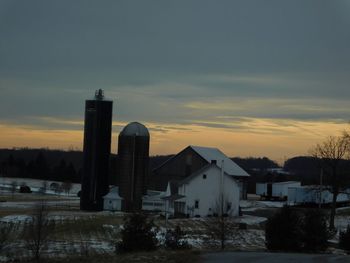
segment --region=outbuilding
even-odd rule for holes
[[[103,196],[104,204],[104,210],[111,211],[121,211],[121,207],[123,198],[122,199],[119,195],[119,187],[115,186],[113,187],[112,187],[107,195]]]

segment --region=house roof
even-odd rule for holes
[[[109,192],[109,193],[104,196],[103,195],[103,199],[123,199],[123,198],[119,196],[119,187],[112,187]]]
[[[205,147],[195,146],[188,146],[190,147],[198,154],[209,163],[211,163],[213,159],[214,160],[216,161],[216,164],[220,169],[222,165],[225,172],[226,173],[233,176],[240,176],[247,177],[250,175],[246,172],[233,161],[230,159],[223,153],[218,149],[216,148]]]

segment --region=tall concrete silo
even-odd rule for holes
[[[117,179],[119,186],[119,195],[123,198],[122,209],[124,211],[134,211],[141,210],[142,206],[142,197],[146,191],[146,177],[148,176],[149,162],[149,146],[150,136],[147,128],[139,122],[132,122],[125,127],[119,135],[118,142],[118,156]]]
[[[80,203],[80,208],[83,210],[87,210],[98,211],[103,210],[103,199],[102,197],[108,193],[108,172],[110,152],[111,142],[112,114],[112,109],[113,101],[105,100],[102,89],[96,91],[94,99],[90,100],[86,100],[85,107],[84,139],[83,158],[83,164],[82,185]]]

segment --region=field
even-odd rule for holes
[[[208,231],[208,226],[216,219],[210,218],[176,219],[170,219],[166,222],[164,218],[155,214],[151,215],[156,226],[154,230],[160,245],[164,243],[166,230],[178,226],[186,233],[185,238],[193,248],[192,252],[171,252],[160,249],[157,252],[118,256],[115,260],[115,245],[120,238],[119,233],[123,225],[124,214],[120,212],[85,212],[79,210],[79,199],[73,192],[69,195],[61,193],[57,194],[15,193],[3,188],[0,193],[0,225],[13,224],[16,231],[12,234],[11,241],[1,253],[0,262],[12,258],[23,259],[31,256],[21,235],[23,229],[30,220],[35,206],[43,202],[48,209],[48,218],[54,225],[50,234],[48,245],[43,252],[43,256],[52,262],[79,262],[83,258],[93,258],[98,257],[100,262],[177,262],[174,253],[187,253],[186,259],[195,262],[198,258],[198,253],[193,251],[209,251],[218,250],[220,241],[212,237]],[[256,199],[241,201],[243,216],[236,218],[228,218],[226,223],[230,226],[228,238],[226,242],[226,250],[241,251],[265,251],[265,240],[264,225],[267,217],[276,212],[278,208],[283,206],[283,202],[272,202],[260,201]],[[349,222],[350,214],[350,208],[342,208],[337,211],[336,224],[337,228],[343,230]],[[336,253],[344,253],[332,247],[329,252]],[[332,241],[335,245],[338,241],[337,234]],[[85,260],[84,262],[94,262]]]

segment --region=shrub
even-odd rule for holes
[[[182,230],[180,226],[178,226],[178,224],[174,230],[168,229],[165,236],[165,244],[166,248],[173,249],[186,249],[190,248],[190,245],[188,243],[184,238],[185,234]]]
[[[269,250],[297,251],[302,248],[302,242],[303,234],[301,230],[302,228],[302,219],[301,215],[293,210],[287,206],[285,206],[278,212],[273,216],[268,219],[265,232],[266,245]]]
[[[342,232],[340,232],[339,241],[339,246],[343,249],[349,252],[350,252],[350,225],[348,225],[346,231]]]
[[[317,209],[306,210],[304,215],[303,232],[304,237],[303,240],[304,246],[304,250],[309,251],[323,251],[327,249],[328,245],[328,241],[329,233],[327,225],[327,221],[325,215],[321,210]]]
[[[156,250],[158,242],[156,238],[156,234],[153,230],[155,226],[152,220],[149,219],[146,214],[140,213],[133,213],[124,217],[124,227],[121,232],[121,236],[122,240],[117,245],[117,252],[145,251]]]

